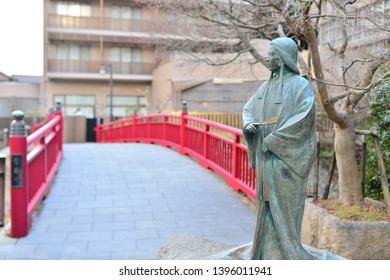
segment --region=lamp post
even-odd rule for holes
[[[112,122],[114,120],[113,115],[113,67],[111,63],[109,64],[101,64],[99,68],[99,73],[102,75],[106,75],[107,73],[107,68],[110,76],[109,79],[110,105],[110,122]]]

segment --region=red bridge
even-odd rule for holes
[[[223,176],[228,184],[236,191],[240,191],[255,199],[255,174],[248,164],[247,149],[242,143],[242,132],[237,129],[217,123],[190,116],[185,111],[181,115],[165,114],[132,117],[97,126],[97,142],[134,142],[155,143],[165,147],[171,147],[176,149],[183,155],[189,155],[197,160],[203,167],[211,169]],[[31,136],[15,135],[10,136],[11,175],[12,179],[11,190],[11,237],[21,237],[27,235],[31,224],[32,214],[43,198],[47,196],[50,186],[62,157],[62,114],[58,112],[50,116],[48,120],[34,127]]]

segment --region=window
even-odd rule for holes
[[[141,26],[141,10],[140,8],[125,6],[112,5],[110,9],[111,29],[117,30],[130,31],[139,31]]]
[[[64,44],[58,44],[57,49],[58,71],[71,72],[88,72],[88,63],[87,63],[90,59],[90,45]]]
[[[88,45],[67,44],[66,44],[61,44],[57,45],[57,59],[64,60],[84,60],[82,61],[90,60],[90,46]]]
[[[54,95],[54,103],[61,102],[62,110],[64,115],[71,116],[75,116],[80,115],[85,116],[88,118],[93,118],[95,114],[95,95]]]
[[[78,17],[81,16],[91,16],[91,6],[87,4],[84,4],[76,2],[72,2],[58,1],[56,7],[57,15],[72,16]]]
[[[141,10],[140,8],[125,6],[112,5],[110,11],[111,18],[122,19],[133,19],[140,20],[141,18]]]
[[[69,27],[78,27],[78,28],[86,26],[86,21],[81,18],[84,17],[91,17],[91,6],[87,4],[84,4],[76,2],[72,2],[58,1],[56,7],[57,18],[57,22],[60,26]]]
[[[110,48],[110,61],[113,62],[114,72],[118,73],[127,74],[141,74],[142,50],[139,48],[115,47]]]
[[[12,112],[15,110],[21,110],[25,112],[27,114],[34,114],[38,113],[37,108],[39,108],[39,101],[37,97],[36,99],[30,98],[19,98],[12,97],[8,98],[0,98],[0,117],[4,117],[8,118],[12,116]]]
[[[120,118],[127,117],[133,115],[135,109],[137,110],[137,114],[140,115],[146,115],[146,97],[142,96],[113,96],[113,113],[114,117],[118,118],[119,116]],[[107,96],[107,106],[106,110],[108,116],[109,115],[110,109],[110,96]]]

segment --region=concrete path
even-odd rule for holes
[[[20,239],[9,238],[4,235],[0,235],[0,259],[134,259],[155,259],[159,249],[165,242],[174,236],[184,234],[200,236],[217,241],[244,244],[252,241],[255,224],[256,215],[253,203],[231,189],[219,175],[202,167],[192,158],[180,155],[176,150],[148,144],[94,144],[64,144],[64,156],[50,194],[38,212],[28,236]]]

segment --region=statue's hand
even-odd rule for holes
[[[259,128],[261,124],[259,123],[252,123],[248,124],[245,128],[245,130],[251,132],[251,133],[255,133],[258,128]]]

